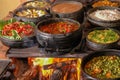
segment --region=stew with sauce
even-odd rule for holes
[[[71,32],[76,31],[79,27],[77,24],[68,22],[55,22],[57,23],[53,23],[46,25],[40,27],[39,30],[46,33],[55,34],[63,34]]]

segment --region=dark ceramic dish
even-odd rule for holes
[[[24,6],[23,8],[19,8],[14,11],[13,16],[16,20],[20,21],[29,22],[34,22],[36,25],[39,21],[50,18],[52,16],[48,13],[47,12],[47,11],[43,9],[30,7],[29,8],[27,7],[25,8]],[[45,13],[45,15],[35,18],[30,18],[18,16],[16,15],[18,11],[19,12],[20,12],[24,10],[28,10],[26,9],[32,9],[39,10],[43,10]]]
[[[34,32],[33,34],[27,37],[25,37],[20,40],[14,40],[7,38],[6,38],[2,36],[0,36],[0,39],[3,44],[9,47],[14,48],[26,48],[31,47],[36,45],[36,38]],[[12,21],[8,20],[8,22],[6,21],[2,21],[1,20],[0,25],[4,26],[5,25],[11,23],[15,22],[16,21]],[[34,27],[35,30],[35,26],[36,25],[32,26],[33,24],[32,22],[32,25],[30,26]],[[3,23],[1,22],[5,22],[5,24]],[[1,35],[1,30],[0,33]],[[10,21],[10,22],[9,23],[9,21]],[[3,24],[3,25],[2,25],[2,24]]]
[[[28,37],[21,40],[12,40],[2,37],[0,37],[1,42],[5,45],[12,48],[27,48],[32,47],[36,45],[36,40],[35,36],[31,36],[33,37]]]
[[[39,43],[42,47],[46,48],[46,50],[56,52],[59,54],[61,54],[69,52],[76,46],[78,45],[81,40],[82,34],[82,27],[79,23],[79,22],[76,21],[71,19],[63,18],[50,18],[52,19],[45,20],[41,22],[38,23],[36,31],[36,36]],[[73,32],[68,33],[64,34],[51,34],[40,31],[39,28],[40,27],[44,25],[57,22],[62,22],[60,21],[64,21],[77,24],[79,27],[79,29]]]
[[[84,57],[83,58],[81,63],[81,67],[82,73],[84,76],[85,80],[120,80],[120,78],[112,79],[99,79],[90,75],[86,73],[85,69],[85,65],[91,60],[95,57],[104,56],[110,56],[111,54],[111,56],[115,55],[120,57],[120,51],[118,50],[110,49],[106,49],[108,50],[102,50],[93,52]]]
[[[110,29],[116,32],[116,34],[117,32],[119,36],[120,34],[118,33],[120,32],[114,29],[110,28],[96,27],[98,28],[95,28],[89,31],[86,37],[86,43],[89,48],[93,50],[99,50],[104,49],[117,48],[118,47],[118,43],[120,39],[117,40],[117,41],[110,43],[103,44],[101,43],[97,43],[92,41],[87,38],[89,37],[87,37],[90,32],[96,30],[105,30]]]
[[[105,10],[106,9],[111,10],[115,10],[115,9],[119,11],[120,11],[120,9],[115,7],[108,7],[104,6],[106,7],[99,7],[93,8],[88,10],[87,15],[87,17],[88,21],[95,25],[105,27],[119,27],[120,25],[120,18],[119,20],[109,21],[99,20],[94,18],[90,16],[90,14],[98,10]]]
[[[84,8],[82,3],[81,2],[73,1],[59,1],[55,3],[54,3],[50,9],[51,14],[54,14],[52,15],[58,18],[68,18],[76,20],[80,22],[81,24],[83,22],[84,14]],[[55,12],[52,8],[55,6],[59,4],[63,4],[61,3],[70,3],[78,5],[80,5],[81,8],[78,10],[74,12],[69,13],[65,13]],[[64,8],[64,7],[63,6],[63,8]]]

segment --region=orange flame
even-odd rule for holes
[[[72,64],[71,66],[67,66],[65,67],[66,70],[67,68],[72,68],[72,67],[76,69],[76,73],[75,74],[72,74],[73,77],[74,77],[74,80],[80,80],[80,63],[81,63],[81,59],[77,59],[77,58],[30,58],[28,59],[28,62],[30,62],[31,63],[32,62],[33,65],[35,66],[39,66],[40,67],[40,71],[41,71],[43,77],[44,76],[44,77],[47,77],[44,79],[43,80],[49,80],[51,74],[52,75],[53,69],[44,70],[43,68],[44,65],[54,64],[53,63],[59,63],[59,62],[69,61],[69,60],[77,60],[77,63],[76,64]],[[65,74],[63,80],[67,80],[67,75],[69,75],[69,71],[68,71],[68,73]],[[29,61],[30,59],[31,61]],[[69,69],[68,70],[69,70]],[[46,78],[47,78],[47,79]],[[42,80],[42,79],[41,80]]]

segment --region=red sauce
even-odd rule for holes
[[[62,13],[71,13],[79,10],[83,7],[82,6],[81,4],[69,3],[61,3],[59,4],[58,4],[54,6],[53,6],[52,10],[55,12]]]
[[[55,34],[63,34],[75,31],[80,27],[78,25],[74,23],[73,25],[73,23],[65,22],[55,22],[57,23],[53,23],[46,25],[45,25],[39,28],[39,30],[46,33]]]

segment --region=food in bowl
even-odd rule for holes
[[[106,29],[104,30],[94,30],[92,31],[88,34],[87,39],[93,42],[102,44],[106,44],[113,43],[119,40],[120,37],[119,34],[111,29]]]
[[[113,55],[103,56],[105,55],[101,56],[93,57],[93,59],[92,59],[86,63],[85,68],[85,72],[91,76],[94,77],[101,79],[105,79],[112,78],[110,79],[119,78],[120,76],[120,57],[115,55]]]
[[[79,10],[83,7],[82,4],[76,4],[68,2],[63,2],[65,3],[60,3],[55,5],[52,7],[52,11],[56,12],[57,13],[71,13],[75,12]]]
[[[35,9],[30,8],[32,9],[28,8],[30,9],[25,9],[24,11],[24,9],[21,11],[19,11],[15,14],[20,17],[33,18],[37,18],[42,16],[46,14],[47,13],[43,10]]]
[[[100,0],[96,2],[92,5],[93,8],[103,6],[108,6],[115,7],[119,7],[119,3],[110,1],[111,0]]]
[[[47,6],[49,6],[47,2],[43,1],[45,2],[41,1],[30,1],[28,2],[27,2],[23,5],[26,7],[32,7],[39,8],[43,8]]]
[[[33,25],[32,27],[30,24],[26,24],[23,22],[14,22],[12,23],[11,23],[4,25],[1,31],[1,33],[2,37],[7,38],[13,40],[21,40],[23,38],[33,35],[34,31]]]
[[[105,10],[97,10],[89,14],[90,17],[96,19],[97,20],[110,21],[120,20],[120,11],[116,10],[117,9],[112,10],[108,9],[103,9]]]
[[[82,35],[82,28],[80,23],[72,19],[64,18],[50,18],[46,20],[44,20],[39,22],[36,29],[36,37],[39,44],[44,48],[46,48],[46,51],[50,52],[49,51],[53,52],[53,54],[50,53],[50,55],[58,55],[70,52],[72,49],[80,43]],[[75,28],[77,29],[72,29]],[[70,30],[69,28],[70,26]]]
[[[52,23],[45,25],[44,25],[40,27],[39,28],[40,31],[51,34],[64,34],[76,31],[79,27],[78,24],[67,22],[54,22],[56,23]]]

